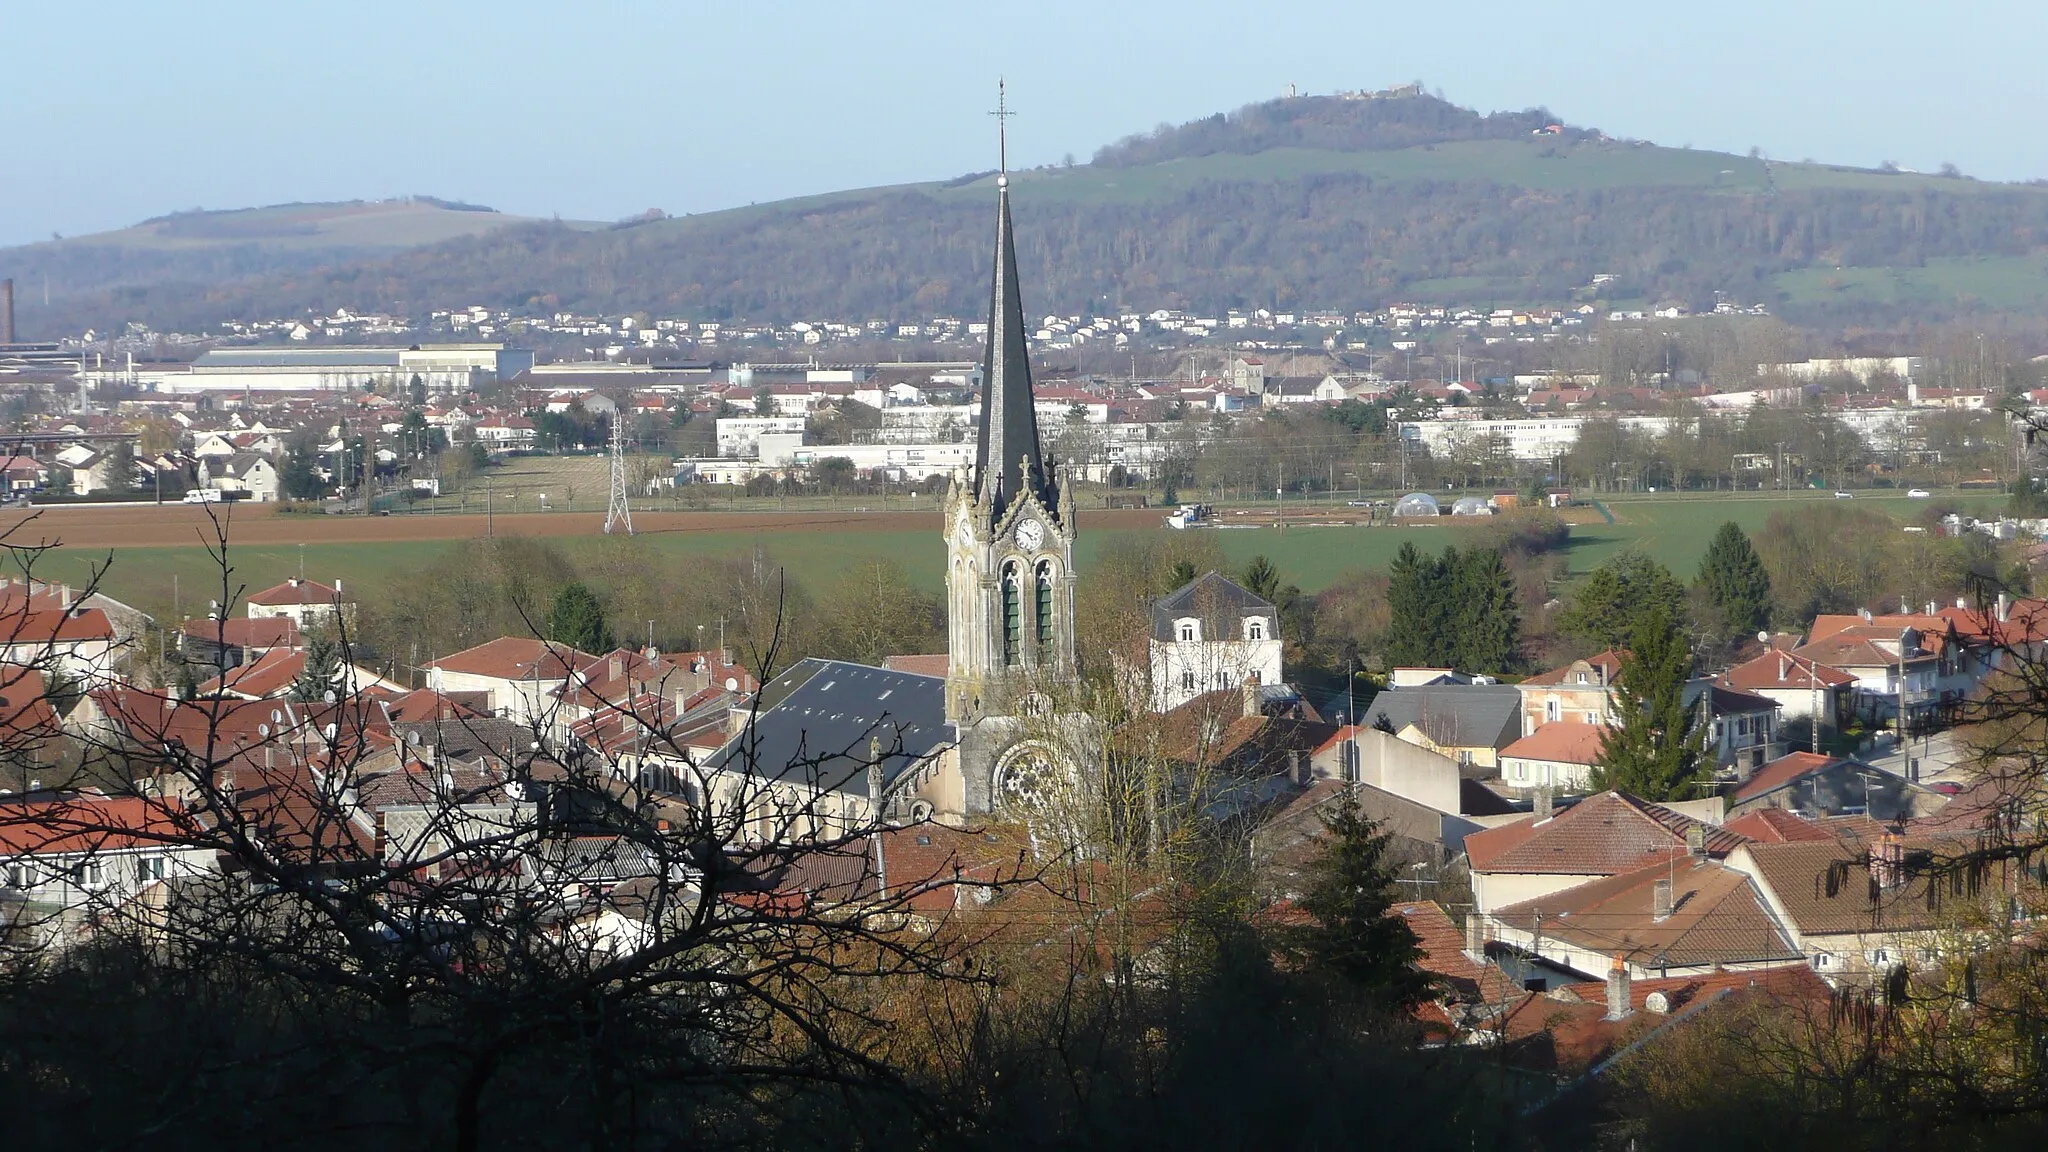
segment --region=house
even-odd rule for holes
[[[1941,946],[1941,914],[1925,890],[1931,880],[1911,880],[1906,867],[1912,853],[1902,838],[1884,833],[1875,844],[1807,841],[1744,844],[1730,853],[1727,866],[1753,875],[1765,902],[1817,974],[1835,984],[1868,982],[1886,975],[1899,965],[1927,965]]]
[[[17,454],[0,457],[0,478],[4,478],[6,490],[13,493],[32,492],[42,490],[49,481],[49,469],[31,456]]]
[[[280,494],[280,477],[277,467],[269,458],[252,453],[238,453],[225,458],[202,459],[200,470],[200,485],[226,492],[238,491],[246,494],[246,498],[262,502],[276,502]]]
[[[4,910],[7,944],[37,946],[73,939],[88,932],[95,920],[119,913],[153,885],[216,871],[214,852],[181,844],[187,819],[175,801],[136,797],[111,798],[90,793],[44,793],[0,798],[0,910]]]
[[[1781,809],[1821,815],[1862,814],[1883,822],[1920,814],[1931,807],[1936,795],[1917,788],[1901,778],[1854,759],[1796,751],[1773,761],[1749,776],[1730,796],[1730,813],[1738,815],[1761,809]]]
[[[1740,836],[1667,807],[1613,791],[1592,795],[1550,815],[1540,814],[1466,835],[1465,846],[1471,871],[1475,906],[1484,913],[1575,887],[1594,879],[1634,872],[1654,863],[1683,858],[1692,851],[1690,844],[1696,834],[1707,856],[1720,859],[1745,841]]]
[[[1381,832],[1392,838],[1391,857],[1407,864],[1424,863],[1433,868],[1443,868],[1461,852],[1464,837],[1480,826],[1463,818],[1365,784],[1325,779],[1317,780],[1278,807],[1252,832],[1250,854],[1272,883],[1290,896],[1298,893],[1305,870],[1320,853],[1326,820],[1347,795]]]
[[[471,426],[472,438],[493,453],[504,453],[533,449],[537,440],[537,430],[532,420],[522,415],[493,416],[478,421]]]
[[[1608,723],[1612,718],[1611,685],[1619,678],[1622,660],[1618,652],[1610,650],[1528,678],[1515,686],[1520,694],[1522,715],[1521,733],[1527,735],[1547,724],[1572,719],[1591,726]]]
[[[523,637],[502,637],[425,664],[429,687],[440,693],[480,692],[486,694],[492,714],[522,723],[549,725],[556,723],[557,690],[574,682],[576,675],[600,659],[564,645]]]
[[[1778,756],[1782,749],[1778,739],[1777,702],[1764,696],[1726,687],[1714,680],[1702,678],[1687,682],[1681,696],[1684,706],[1697,712],[1707,728],[1707,749],[1718,766],[1733,769],[1740,778]]]
[[[742,838],[766,844],[860,830],[899,810],[913,820],[929,820],[933,806],[929,801],[908,799],[922,784],[939,775],[942,755],[954,746],[954,728],[946,719],[944,679],[809,657],[762,687],[755,717],[702,765],[711,795],[693,799],[745,817]],[[965,798],[948,798],[949,811],[965,809]]]
[[[1228,691],[1253,679],[1265,686],[1283,685],[1281,636],[1276,606],[1212,570],[1152,604],[1149,649],[1151,701],[1154,711],[1165,713],[1211,691]]]
[[[234,668],[274,649],[297,649],[304,644],[304,635],[292,619],[285,617],[255,619],[206,616],[183,621],[180,631],[180,649],[185,661],[219,671]]]
[[[309,654],[303,649],[276,648],[262,653],[254,659],[224,671],[221,675],[199,686],[201,696],[227,695],[251,700],[283,697],[291,693],[306,670]],[[397,697],[406,694],[405,686],[344,660],[337,668],[333,691],[339,696],[370,692]]]
[[[302,630],[313,631],[334,620],[352,621],[355,614],[356,602],[345,597],[340,579],[330,585],[295,577],[281,584],[250,595],[245,603],[249,619],[289,618]]]
[[[1923,645],[1923,632],[1910,627],[1895,629],[1874,622],[1836,628],[1794,650],[1794,655],[1848,675],[1853,681],[1845,697],[1852,712],[1874,723],[1895,718],[1903,708],[1909,724],[1931,721],[1941,705],[1940,682],[1941,656]]]
[[[1517,792],[1539,790],[1554,794],[1568,794],[1582,791],[1587,787],[1592,768],[1597,761],[1610,726],[1572,719],[1547,723],[1503,748],[1499,754],[1502,784]]]
[[[122,642],[112,620],[103,609],[87,607],[73,599],[69,586],[62,586],[61,603],[52,607],[45,598],[34,596],[0,596],[0,662],[16,665],[46,667],[76,681],[93,682],[107,679],[115,673],[115,658]]]
[[[1456,814],[1466,812],[1465,785],[1460,763],[1436,751],[1398,738],[1376,728],[1350,725],[1338,729],[1309,754],[1311,777],[1363,783],[1443,813]]]
[[[1391,732],[1400,740],[1446,755],[1463,765],[1497,770],[1501,751],[1521,736],[1520,690],[1512,685],[1439,683],[1382,690],[1364,710],[1364,724]]]
[[[1815,725],[1828,733],[1838,730],[1843,695],[1857,683],[1855,677],[1790,650],[1774,649],[1731,667],[1717,679],[1725,687],[1764,697],[1778,704],[1778,729],[1781,735]]]
[[[1777,967],[1801,961],[1806,954],[1773,916],[1751,874],[1708,857],[1701,846],[1636,869],[1491,910],[1483,918],[1484,937],[1552,967],[1568,969],[1593,978],[1620,964],[1635,978],[1708,975],[1718,972]]]

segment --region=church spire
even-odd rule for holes
[[[1009,183],[1006,170],[998,175],[998,227],[988,328],[988,341],[984,362],[974,491],[979,498],[993,490],[991,503],[998,517],[1021,492],[1034,492],[1051,511],[1056,497],[1050,490],[1040,448],[1009,201]],[[1010,115],[1005,103],[999,102],[999,124]]]

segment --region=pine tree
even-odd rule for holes
[[[1386,641],[1386,660],[1394,667],[1432,666],[1438,638],[1434,620],[1442,595],[1440,562],[1424,556],[1411,542],[1403,542],[1390,566],[1387,598],[1390,616]]]
[[[1263,599],[1279,604],[1281,577],[1277,569],[1265,555],[1256,555],[1248,564],[1242,575],[1243,586],[1249,591]]]
[[[1712,764],[1705,751],[1707,731],[1696,709],[1687,706],[1684,697],[1692,659],[1676,619],[1660,605],[1641,618],[1623,658],[1615,691],[1617,727],[1607,732],[1590,777],[1591,786],[1598,791],[1619,790],[1654,802],[1689,798],[1694,784],[1706,779]]]
[[[1308,889],[1297,903],[1315,922],[1299,932],[1296,945],[1308,968],[1325,973],[1358,990],[1379,1007],[1394,1011],[1418,1004],[1431,995],[1432,980],[1416,966],[1422,955],[1418,937],[1394,908],[1395,866],[1386,858],[1391,837],[1361,812],[1353,795],[1346,790],[1333,812],[1325,816],[1324,850],[1307,868]]]
[[[1496,550],[1476,548],[1461,555],[1447,549],[1442,567],[1454,573],[1449,592],[1453,626],[1438,633],[1444,649],[1441,664],[1471,673],[1496,674],[1513,670],[1520,662],[1521,633],[1520,607],[1515,581]]]
[[[291,700],[304,703],[321,702],[330,691],[339,691],[342,684],[340,647],[325,634],[315,634],[308,639],[305,665],[288,692]]]
[[[1185,558],[1174,562],[1167,574],[1168,591],[1178,590],[1193,582],[1198,575],[1192,562]]]
[[[562,588],[554,598],[548,620],[548,639],[590,654],[602,654],[616,647],[614,636],[606,620],[602,606],[593,592],[581,582],[572,582]]]
[[[1701,561],[1696,583],[1719,618],[1713,623],[1724,638],[1732,638],[1761,631],[1769,626],[1771,611],[1771,587],[1769,577],[1748,536],[1734,522],[1726,522],[1718,530]]]

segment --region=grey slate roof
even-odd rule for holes
[[[1210,571],[1181,588],[1154,602],[1152,610],[1153,638],[1163,641],[1175,641],[1174,621],[1192,616],[1203,621],[1203,640],[1242,640],[1242,619],[1258,614],[1266,619],[1271,637],[1279,636],[1276,606],[1214,571]]]
[[[1376,726],[1382,716],[1395,734],[1415,724],[1435,743],[1449,747],[1503,747],[1520,737],[1520,692],[1513,685],[1441,684],[1384,690],[1374,697],[1364,714],[1365,725]]]
[[[998,183],[998,228],[985,357],[974,482],[978,498],[992,485],[996,485],[992,507],[997,518],[1021,495],[1031,491],[1048,510],[1058,509],[1057,493],[1052,490],[1041,453],[1030,367],[1030,355],[1021,297],[1006,177]]]
[[[955,740],[954,732],[945,717],[945,679],[829,660],[805,659],[764,686],[760,695],[760,711],[750,732],[745,730],[713,755],[708,767],[845,792],[866,793],[870,740],[878,740],[886,783]]]

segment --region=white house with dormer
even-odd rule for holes
[[[1154,709],[1164,713],[1208,692],[1237,689],[1255,675],[1262,686],[1275,687],[1282,683],[1282,644],[1276,605],[1212,571],[1153,603],[1152,632],[1149,643],[1151,703]]]

